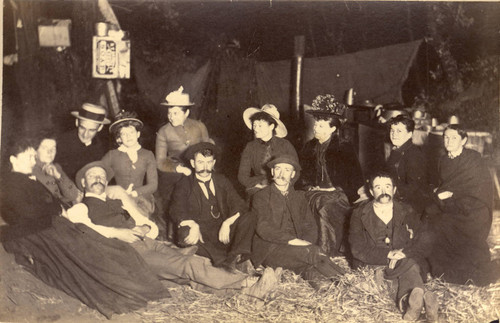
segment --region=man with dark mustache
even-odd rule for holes
[[[251,249],[251,243],[254,232],[255,223],[243,200],[237,193],[228,179],[222,174],[214,173],[214,168],[216,161],[216,146],[210,143],[202,142],[188,148],[185,155],[194,170],[193,174],[183,177],[175,187],[170,212],[170,216],[179,227],[177,240],[180,245],[198,245],[197,254],[211,259],[214,266],[223,268],[234,273],[238,262],[242,263],[248,260]],[[247,261],[244,265],[252,265]]]
[[[384,278],[392,281],[397,290],[395,299],[403,313],[403,320],[417,321],[425,304],[427,320],[433,322],[438,320],[438,305],[436,294],[424,290],[424,280],[428,271],[428,266],[425,259],[432,243],[429,233],[424,228],[420,220],[420,216],[408,205],[393,199],[396,189],[391,176],[384,172],[376,172],[370,178],[370,192],[375,199],[360,205],[352,214],[349,231],[349,241],[353,258],[353,266],[358,267],[367,265],[384,267],[375,267],[376,273],[383,274]]]
[[[267,186],[255,194],[252,203],[252,212],[257,217],[256,234],[253,240],[252,261],[256,267],[261,265],[273,267],[283,267],[300,274],[312,284],[316,284],[316,278],[336,279],[339,275],[343,274],[344,270],[332,262],[328,256],[322,253],[317,243],[317,227],[310,208],[305,197],[305,192],[295,190],[292,183],[301,167],[295,157],[290,155],[281,155],[268,162],[267,166],[271,169],[273,184]]]

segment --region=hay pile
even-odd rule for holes
[[[337,258],[336,262],[349,271],[335,284],[326,282],[315,290],[300,277],[289,271],[284,271],[280,285],[264,300],[256,302],[247,300],[241,294],[222,296],[197,292],[187,287],[176,287],[171,290],[174,297],[149,304],[147,308],[134,313],[138,321],[147,322],[398,322],[403,321],[394,302],[389,296],[392,288],[386,284],[379,284],[373,269],[367,268],[353,271],[348,269],[347,262],[341,258]],[[499,318],[500,302],[500,283],[483,288],[448,284],[434,278],[425,286],[437,294],[440,304],[440,322],[489,322]],[[420,318],[425,321],[425,314]]]

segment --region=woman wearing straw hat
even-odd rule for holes
[[[251,107],[246,109],[243,114],[243,119],[247,127],[253,131],[255,138],[246,145],[241,157],[238,174],[238,180],[246,189],[247,196],[250,197],[258,191],[268,185],[271,177],[266,165],[273,157],[280,155],[290,155],[298,159],[297,152],[291,143],[286,138],[287,130],[280,118],[279,110],[273,104],[264,104],[261,109]]]
[[[206,127],[201,121],[188,118],[190,113],[190,109],[194,104],[190,99],[189,94],[183,92],[182,85],[178,90],[170,93],[166,96],[165,101],[160,104],[168,108],[168,123],[160,128],[157,133],[155,153],[157,165],[159,171],[159,191],[162,201],[161,206],[166,210],[168,206],[174,186],[184,176],[189,176],[191,173],[191,168],[184,164],[183,155],[187,148],[200,142],[213,142],[209,137],[208,131]]]
[[[138,139],[140,138],[143,122],[137,118],[135,113],[126,111],[122,111],[116,117],[116,121],[110,126],[109,130],[115,139],[119,147],[117,149],[111,150],[102,158],[102,162],[109,168],[113,170],[115,182],[119,185],[133,198],[141,209],[149,216],[154,212],[154,199],[153,195],[156,191],[158,187],[158,177],[155,156],[151,151],[145,149],[139,144]],[[146,179],[146,183],[144,185],[144,179]]]

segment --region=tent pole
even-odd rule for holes
[[[300,140],[302,133],[299,131],[303,130],[302,124],[303,118],[303,108],[301,102],[301,86],[302,80],[303,60],[305,45],[305,36],[301,35],[295,36],[294,43],[294,60],[292,68],[293,72],[292,80],[292,98],[290,108],[290,118],[294,126],[293,128],[298,130],[294,135]]]

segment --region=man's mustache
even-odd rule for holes
[[[197,174],[208,174],[213,173],[213,170],[203,170],[199,171],[196,171]]]
[[[91,184],[91,187],[94,187],[96,185],[102,185],[100,186],[104,188],[104,184],[100,182],[95,182]]]
[[[392,196],[386,193],[384,193],[380,195],[375,199],[379,202],[380,202],[382,198],[387,197],[389,200],[389,202],[392,198]]]

